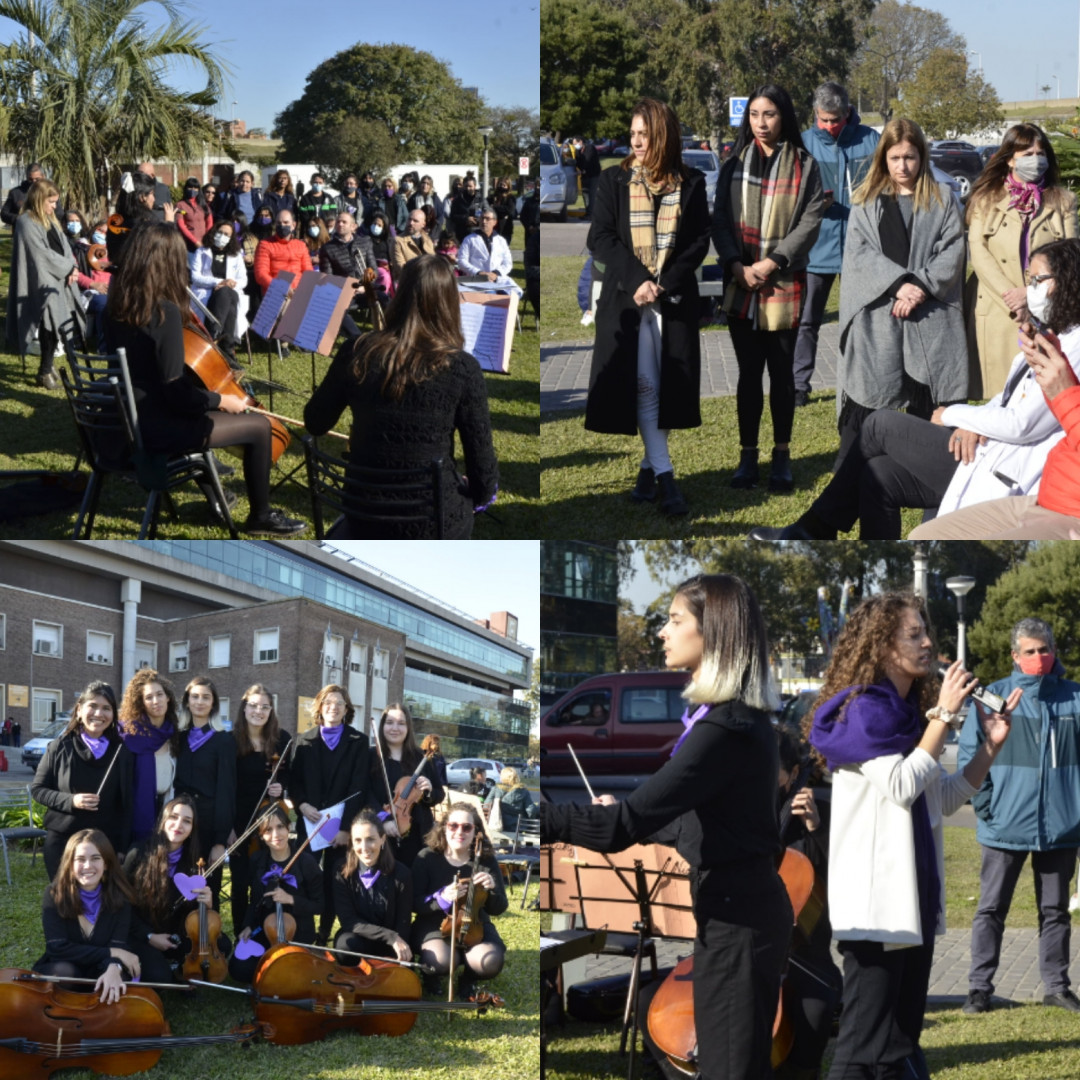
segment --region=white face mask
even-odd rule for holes
[[[1013,171],[1020,180],[1030,183],[1037,182],[1044,174],[1048,167],[1048,160],[1046,155],[1042,154],[1020,156],[1013,167]]]
[[[221,232],[214,235],[212,242],[214,247],[220,250],[225,248],[229,242],[229,237]]]
[[[1026,290],[1028,311],[1037,319],[1045,321],[1049,305],[1049,281],[1044,281],[1034,285],[1028,285]]]

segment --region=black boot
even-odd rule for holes
[[[36,377],[36,385],[51,391],[60,386],[60,380],[55,370],[52,355],[47,357],[43,356],[39,365],[39,370]]]
[[[660,508],[663,513],[670,516],[683,515],[688,513],[688,503],[674,482],[674,473],[669,471],[658,475],[656,479],[659,488],[660,502]]]
[[[784,527],[757,527],[748,534],[750,539],[766,541],[791,540],[836,540],[837,530],[819,517],[814,510],[810,509],[791,525]]]
[[[793,490],[794,486],[790,465],[790,453],[789,449],[774,448],[772,452],[771,470],[768,485],[770,491],[779,492],[789,492]]]
[[[633,502],[647,502],[655,500],[657,491],[656,478],[652,468],[640,468],[636,484],[629,497]]]
[[[749,489],[757,486],[759,480],[758,457],[758,450],[756,446],[751,448],[742,448],[739,465],[730,482],[730,487],[738,489]]]

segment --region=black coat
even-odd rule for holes
[[[412,867],[413,883],[413,906],[416,916],[413,931],[413,943],[417,948],[426,940],[440,935],[440,926],[448,914],[439,904],[436,894],[454,881],[455,874],[468,875],[470,864],[454,868],[442,853],[426,847],[418,856]],[[496,885],[477,912],[481,923],[491,923],[491,917],[500,915],[507,910],[508,902],[501,872],[495,859],[483,855],[479,865],[490,874]]]
[[[248,755],[236,757],[235,808],[233,822],[233,828],[238,836],[243,833],[251,822],[274,768],[262,751],[254,751]],[[287,762],[281,762],[274,779],[287,791],[289,786]],[[280,730],[275,751],[279,754],[288,754],[289,733]]]
[[[283,911],[293,916],[297,927],[295,940],[306,943],[314,942],[315,935],[315,916],[324,909],[323,876],[315,857],[305,850],[293,864],[288,873],[298,881],[296,889],[284,882],[282,887],[294,897],[293,905],[283,905]],[[268,872],[273,862],[269,850],[262,845],[251,861],[251,900],[242,926],[257,931],[268,914],[275,914],[276,903],[265,896],[269,886],[263,883],[262,876]],[[290,849],[294,851],[299,846],[299,841],[290,843]],[[237,933],[243,927],[236,927]]]
[[[408,942],[413,903],[412,882],[410,869],[397,862],[392,875],[381,874],[371,890],[365,889],[356,872],[345,881],[340,872],[334,875],[334,910],[342,930],[391,945],[396,935]]]
[[[647,269],[634,255],[629,222],[629,172],[613,165],[600,175],[588,244],[597,263],[605,265],[603,285],[596,311],[596,332],[585,423],[587,431],[633,435],[637,433],[637,357],[640,310],[632,298],[639,287],[651,278]],[[700,361],[698,294],[695,272],[709,251],[710,225],[703,174],[691,168],[681,187],[681,208],[674,249],[665,264],[658,282],[669,299],[660,301],[662,320],[662,355],[659,413],[660,429],[698,427],[701,423],[699,403]],[[669,300],[674,297],[682,297],[677,304]]]
[[[301,804],[308,803],[317,809],[325,809],[346,798],[341,829],[349,833],[353,818],[363,809],[368,800],[369,784],[369,742],[366,735],[350,725],[345,725],[340,740],[334,752],[329,750],[320,736],[318,725],[310,728],[294,737],[288,766],[290,778],[289,797],[298,811]]]
[[[390,838],[395,859],[410,867],[423,845],[424,838],[434,825],[434,818],[431,807],[443,801],[445,794],[444,785],[439,777],[436,761],[426,758],[420,775],[427,777],[433,789],[413,806],[411,826],[408,833],[401,839]],[[377,752],[372,754],[370,807],[377,812],[382,811],[389,801]],[[392,789],[401,778],[411,776],[412,770],[404,768],[401,762],[388,757],[386,763],[386,769]]]
[[[190,749],[186,730],[181,736],[174,786],[175,794],[187,793],[195,799],[197,810],[197,823],[204,856],[217,844],[225,844],[234,823],[236,783],[236,745],[231,733],[214,729],[215,733],[195,752]]]
[[[103,903],[97,920],[89,937],[85,935],[77,918],[63,918],[58,911],[50,889],[46,889],[42,906],[42,922],[46,950],[35,966],[60,961],[72,963],[83,972],[83,977],[96,977],[104,972],[111,958],[111,948],[129,949],[129,935],[132,917],[132,907],[125,901],[116,912],[108,911]]]

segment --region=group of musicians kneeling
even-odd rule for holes
[[[343,686],[325,686],[314,700],[316,726],[291,738],[279,729],[270,694],[259,684],[245,692],[232,734],[208,723],[218,706],[217,691],[205,676],[190,681],[179,706],[166,679],[145,668],[131,680],[119,710],[110,686],[96,681],[81,694],[66,732],[51,744],[34,777],[33,796],[47,807],[46,865],[52,879],[41,907],[46,950],[33,969],[46,975],[93,979],[103,1002],[117,1001],[129,978],[156,984],[183,980],[183,959],[195,947],[184,926],[192,911],[217,909],[222,871],[208,872],[202,861],[220,862],[229,844],[235,948],[224,934],[215,943],[235,980],[251,984],[262,955],[274,941],[262,924],[279,909],[292,917],[297,943],[325,946],[335,919],[341,924],[333,943],[339,963],[356,964],[360,955],[422,964],[427,990],[435,992],[451,965],[451,943],[441,929],[471,896],[482,939],[456,951],[455,964],[465,966],[454,986],[467,997],[475,980],[491,979],[504,967],[505,947],[490,918],[507,910],[505,887],[480,813],[471,802],[452,802],[444,820],[436,821],[431,807],[444,796],[433,761],[416,747],[408,708],[392,704],[378,721],[379,755],[369,760],[367,736],[351,726],[353,708]],[[345,803],[333,842],[316,855],[306,849],[306,829],[291,837],[292,819],[283,798],[286,788],[300,818],[325,823],[323,808]],[[422,796],[409,821],[385,809],[385,789],[411,774]],[[260,843],[253,855],[243,834],[252,822]]]

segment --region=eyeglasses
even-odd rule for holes
[[[448,831],[453,831],[470,832],[474,831],[474,824],[448,822],[446,826]]]
[[[1028,285],[1036,285],[1041,284],[1043,281],[1054,280],[1054,274],[1030,275],[1029,273],[1025,273],[1025,279]]]

